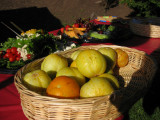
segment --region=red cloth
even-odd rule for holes
[[[89,21],[92,22],[93,22],[97,24],[106,25],[111,25],[113,23],[109,22],[104,22],[98,21],[94,19],[94,20]]]
[[[151,54],[156,50],[159,48],[160,48],[160,38],[145,38],[139,36],[135,37],[129,40],[122,42],[124,43],[116,44],[122,46],[126,46],[132,48],[142,51],[143,51],[150,55]],[[98,43],[83,43],[82,46],[91,45],[95,45]],[[101,43],[99,44],[113,45],[112,43]],[[143,43],[140,43],[141,42]]]
[[[19,94],[14,84],[13,77],[15,76],[11,74],[0,74],[0,120],[27,120],[27,118],[25,117],[21,107],[20,98]]]

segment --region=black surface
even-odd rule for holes
[[[48,9],[48,8],[45,7],[41,8],[34,7],[31,7],[27,8],[23,8],[19,9],[7,10],[0,11],[0,22],[4,22],[6,24],[16,31],[16,32],[21,33],[20,31],[15,28],[12,24],[10,24],[11,21],[15,23],[17,25],[22,29],[25,31],[29,30],[30,29],[43,29],[47,31],[50,31],[58,29],[62,27],[61,21],[52,15]],[[0,43],[6,41],[8,37],[14,37],[17,35],[15,34],[3,25],[0,23]]]
[[[15,69],[13,70],[4,68],[0,68],[0,74],[15,74],[18,70],[19,69]]]

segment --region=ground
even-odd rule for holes
[[[120,5],[116,7],[106,10],[104,6],[101,4],[104,2],[100,2],[103,0],[50,0],[39,0],[37,1],[33,0],[27,1],[29,0],[21,0],[21,3],[17,0],[6,0],[0,2],[0,20],[10,26],[15,30],[16,29],[10,24],[10,20],[16,24],[24,30],[24,31],[29,29],[36,28],[40,29],[41,28],[46,30],[47,31],[51,31],[57,29],[66,24],[72,24],[76,19],[80,17],[82,18],[86,18],[90,17],[92,19],[96,18],[98,16],[102,16],[107,15],[112,16],[116,16],[120,17],[125,18],[129,15],[132,10],[128,8],[128,7],[124,5]],[[0,41],[2,41],[6,40],[6,38],[15,36],[16,35],[3,25],[1,23],[0,26]],[[16,30],[18,33],[19,31]]]

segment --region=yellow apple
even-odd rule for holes
[[[116,51],[113,49],[109,47],[102,47],[104,48],[99,48],[98,51],[99,51],[104,55],[106,59],[108,64],[107,63],[107,67],[106,72],[109,72],[112,68],[113,70],[116,64],[117,56],[117,55]]]
[[[76,80],[79,85],[81,86],[86,82],[86,78],[79,72],[77,68],[73,67],[65,67],[61,69],[57,72],[56,77],[61,76],[67,76],[72,78]]]
[[[97,76],[104,73],[106,69],[107,65],[107,63],[104,56],[98,51],[93,49],[86,49],[88,50],[84,50],[77,56],[76,61],[76,65],[81,74],[84,75],[84,76],[89,78]]]
[[[48,75],[47,73],[42,70],[36,70],[31,72],[30,72],[26,74],[25,75],[23,79],[24,84],[31,89],[35,91],[40,91],[47,88],[51,81],[51,79]]]
[[[107,78],[99,77],[94,77],[92,78],[86,83],[81,87],[80,92],[80,97],[83,98],[93,97],[102,96],[113,94],[111,93],[114,92],[114,88],[112,86],[110,82]]]
[[[99,77],[103,77],[108,79],[111,83],[114,88],[117,89],[120,87],[118,79],[113,75],[111,74],[105,73],[98,76]]]
[[[41,65],[41,70],[43,70],[53,79],[55,76],[57,72],[57,70],[58,72],[61,68],[66,67],[68,66],[68,62],[67,59],[59,55],[55,54],[51,54],[46,57],[44,59]]]
[[[82,50],[78,50],[74,51],[71,55],[71,59],[74,60],[76,59],[80,52],[82,52]]]
[[[105,70],[108,71],[106,73],[114,75],[114,73],[113,69],[108,70],[110,71]]]

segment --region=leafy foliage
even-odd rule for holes
[[[129,16],[133,16],[146,17],[159,17],[160,15],[159,10],[160,12],[160,1],[154,0],[122,0],[118,3],[123,4],[127,4],[128,6],[129,7],[135,11]]]
[[[147,17],[160,17],[160,1],[158,0],[103,0],[103,7],[104,5],[107,10],[114,7],[118,6],[120,4],[125,4],[130,8],[134,10],[129,16],[132,17],[132,16]]]

